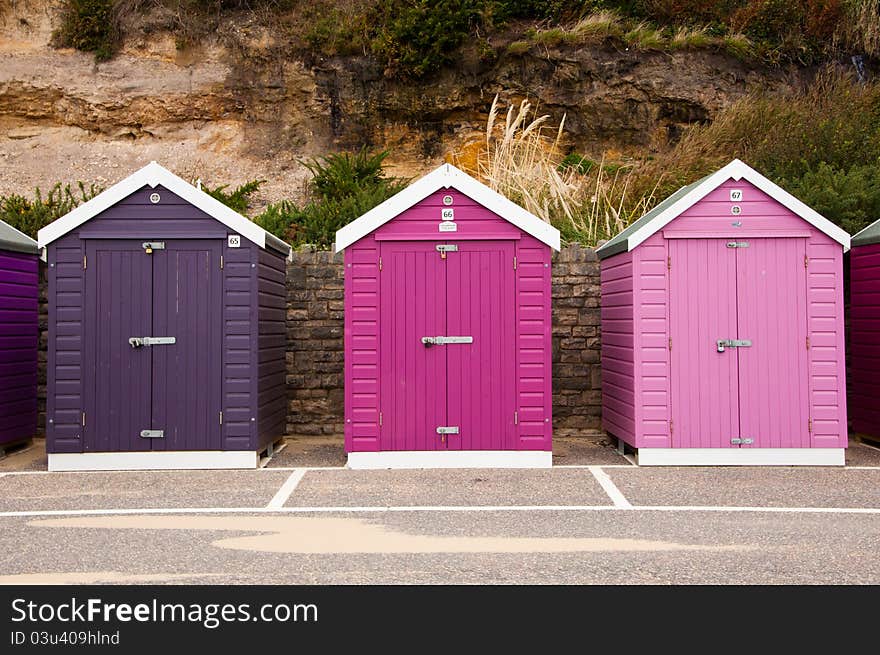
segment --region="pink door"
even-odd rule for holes
[[[670,239],[670,314],[673,447],[810,447],[808,425],[809,403],[806,338],[806,307],[805,240],[792,238],[737,239]]]
[[[476,242],[442,243],[448,250],[443,257],[435,242],[383,242],[381,246],[382,267],[380,293],[380,403],[381,409],[380,450],[417,450],[462,449],[466,450],[511,449],[516,447],[514,420],[515,386],[514,314],[515,310],[514,246],[511,242]],[[433,338],[436,343],[424,343],[423,337]]]
[[[743,440],[742,447],[810,447],[807,332],[806,315],[806,238],[762,238],[744,240],[749,246],[736,249],[738,314],[739,335],[752,341],[751,347],[737,348],[740,382],[740,434]]]
[[[670,269],[670,336],[672,423],[671,427],[672,447],[691,448],[720,448],[732,446],[731,439],[739,436],[739,389],[738,362],[735,349],[719,354],[717,344],[718,339],[735,339],[737,331],[736,252],[726,247],[726,241],[718,239],[673,239],[668,241],[672,265]]]

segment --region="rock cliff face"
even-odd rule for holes
[[[690,123],[706,121],[753,86],[780,88],[800,83],[805,73],[755,69],[724,55],[707,51],[668,53],[619,50],[611,47],[586,48],[534,46],[523,54],[511,54],[500,41],[490,57],[464,47],[457,63],[429,79],[417,81],[388,78],[376,62],[366,57],[323,58],[298,51],[278,35],[243,14],[231,15],[223,31],[194,48],[178,49],[171,33],[137,28],[138,15],[128,19],[136,26],[127,34],[123,51],[109,62],[96,64],[90,54],[50,48],[49,41],[58,14],[59,0],[0,0],[0,193],[21,192],[63,181],[113,182],[153,158],[183,175],[215,184],[267,179],[260,201],[300,196],[306,174],[298,159],[365,145],[392,149],[391,163],[399,174],[416,176],[480,135],[494,94],[507,103],[527,97],[557,121],[565,114],[568,145],[576,150],[597,155],[608,148],[622,154],[660,148]]]

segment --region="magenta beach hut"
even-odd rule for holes
[[[29,440],[34,436],[37,425],[38,343],[39,339],[38,310],[38,289],[39,267],[37,242],[0,220],[0,454],[8,446]]]
[[[445,164],[337,232],[335,250],[345,252],[345,444],[350,468],[498,467],[542,467],[551,465],[551,252],[560,247],[558,230],[451,165]]]
[[[880,348],[880,221],[877,221],[852,237],[852,248],[850,258],[850,296],[849,341],[850,376],[849,385],[849,414],[853,431],[880,441]]]
[[[849,247],[849,235],[738,159],[717,172],[683,188],[597,250],[601,263],[603,425],[609,433],[638,450],[640,465],[736,465],[843,465],[847,434],[844,347],[843,254]]]
[[[38,234],[39,244],[47,248],[49,325],[47,391],[47,447],[49,470],[104,469],[255,468],[262,453],[283,436],[286,409],[285,386],[285,269],[289,246],[194,186],[153,162],[43,229]]]

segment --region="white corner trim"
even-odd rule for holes
[[[252,451],[146,451],[140,452],[57,453],[48,455],[48,468],[49,472],[64,471],[102,471],[145,470],[187,470],[210,469],[257,469],[259,462],[259,453]]]
[[[627,250],[631,251],[681,214],[729,179],[746,180],[778,202],[784,205],[804,220],[843,246],[845,253],[850,247],[850,235],[801,201],[738,159],[735,159],[717,171],[645,225],[627,238]]]
[[[347,467],[351,469],[419,469],[446,468],[550,468],[552,464],[552,451],[445,451],[405,451],[359,452],[348,453]]]
[[[42,229],[38,233],[38,246],[43,247],[63,236],[145,186],[155,187],[161,185],[203,211],[207,214],[262,248],[266,247],[266,231],[249,219],[239,214],[206,193],[177,176],[155,162],[149,164]]]
[[[443,188],[454,188],[542,242],[557,250],[560,250],[560,235],[557,229],[451,164],[444,164],[336,232],[335,252],[339,252],[380,227],[433,193]]]
[[[845,448],[638,448],[637,453],[637,462],[639,466],[725,466],[729,465],[750,466],[845,466]]]

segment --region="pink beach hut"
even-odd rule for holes
[[[635,449],[640,465],[843,465],[847,434],[844,347],[843,255],[851,243],[848,234],[738,159],[718,171],[684,187],[597,250],[601,266],[603,426],[611,434]]]
[[[850,259],[850,313],[849,320],[850,387],[849,406],[853,431],[876,440],[880,439],[880,356],[880,221],[877,221],[852,237],[852,249]]]
[[[451,165],[445,164],[337,232],[336,251],[345,253],[345,444],[350,468],[502,467],[542,467],[551,466],[551,251],[559,248],[560,236],[555,228]]]

